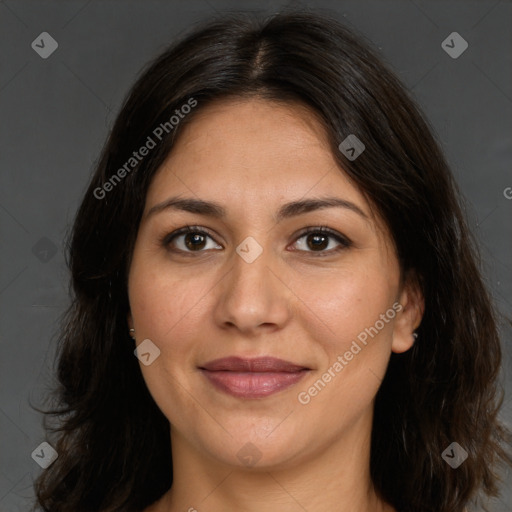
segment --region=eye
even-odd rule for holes
[[[313,256],[327,256],[338,252],[351,246],[352,242],[341,234],[324,226],[313,228],[306,228],[299,237],[296,243],[301,251],[317,253]],[[329,246],[331,241],[335,241],[335,247],[325,251]],[[300,239],[305,239],[305,243],[299,244]],[[304,249],[309,247],[311,250]]]
[[[161,244],[173,251],[185,253],[198,252],[203,252],[203,249],[222,249],[221,246],[213,244],[213,246],[208,247],[207,240],[209,238],[213,240],[212,236],[206,231],[204,229],[197,226],[186,226],[164,237]]]
[[[339,233],[325,226],[311,228],[307,228],[301,232],[295,243],[300,246],[298,250],[302,252],[317,253],[313,256],[327,256],[347,248],[353,244],[350,240]],[[174,232],[164,236],[161,242],[163,246],[174,252],[183,253],[203,252],[207,249],[222,249],[222,246],[214,243],[208,248],[208,239],[215,242],[212,235],[204,228],[197,226],[186,226]],[[325,250],[331,245],[331,241],[335,241],[335,247],[328,250]],[[305,239],[305,243],[299,244],[301,239]]]

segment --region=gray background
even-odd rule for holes
[[[0,94],[1,122],[0,227],[1,232],[0,311],[0,512],[27,511],[31,505],[32,483],[42,469],[31,459],[31,453],[45,439],[40,416],[29,407],[29,400],[37,406],[51,383],[57,321],[67,304],[67,273],[63,252],[63,241],[102,145],[123,98],[141,67],[194,22],[231,9],[273,12],[288,4],[337,11],[339,18],[366,34],[416,97],[433,125],[467,201],[469,221],[481,244],[486,280],[502,313],[512,316],[512,202],[503,192],[512,185],[512,3],[508,1],[320,1],[295,3],[254,1],[93,1],[0,1]],[[512,424],[512,335],[510,327],[502,327],[505,344],[503,381],[507,391],[502,418]],[[459,58],[453,59],[441,48],[441,42],[456,30],[470,45]],[[58,48],[48,59],[42,59],[30,45],[45,30],[58,42]],[[512,511],[512,477],[509,473],[501,499],[493,502],[493,512]]]

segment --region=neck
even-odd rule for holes
[[[221,512],[228,510],[243,510],[247,512],[296,512],[300,510],[315,512],[330,510],[340,512],[393,512],[393,508],[378,497],[371,482],[369,466],[371,421],[370,415],[362,418],[340,437],[315,452],[314,457],[294,457],[293,461],[276,466],[243,468],[231,466],[210,458],[193,446],[184,438],[171,429],[174,480],[172,487],[162,499],[158,510],[164,512],[202,511]],[[368,432],[366,436],[361,436],[362,431]]]

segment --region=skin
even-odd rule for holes
[[[335,161],[327,144],[326,133],[313,113],[305,107],[259,99],[219,100],[201,110],[183,132],[149,187],[129,273],[130,327],[135,329],[136,345],[149,338],[162,352],[150,366],[139,364],[149,391],[171,425],[174,482],[172,488],[145,512],[209,511],[282,512],[339,510],[354,512],[395,510],[376,495],[369,474],[370,440],[374,400],[392,352],[408,351],[414,342],[412,334],[423,314],[423,300],[413,283],[400,284],[400,270],[391,237],[380,219],[372,216],[368,202]],[[215,389],[197,368],[208,361],[232,355],[246,357],[275,356],[312,369],[295,385],[263,399],[234,398]],[[397,301],[403,307],[307,405],[298,402],[298,393],[311,387],[364,330],[372,325]],[[368,216],[367,220],[348,208],[327,208],[304,213],[277,223],[272,216],[285,202],[332,195],[353,202]],[[228,210],[224,219],[171,209],[148,215],[153,206],[175,195],[218,202]],[[186,225],[198,225],[211,231],[198,250],[186,245],[187,235],[178,236],[167,248],[159,240]],[[300,235],[301,229],[325,225],[352,241],[352,246],[333,252],[341,244],[329,236],[319,250],[310,240],[314,235]],[[234,249],[249,235],[263,248],[263,253],[249,264]],[[252,467],[238,459],[237,452],[250,441],[261,458]]]

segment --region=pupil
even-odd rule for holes
[[[328,244],[325,243],[327,237],[323,235],[320,235],[316,234],[318,235],[313,235],[308,239],[310,240],[314,240],[311,248],[325,248]]]
[[[197,234],[187,234],[185,240],[186,245],[190,249],[194,249],[201,248],[204,244],[204,238],[202,235],[195,233]],[[200,242],[198,243],[195,242]]]

